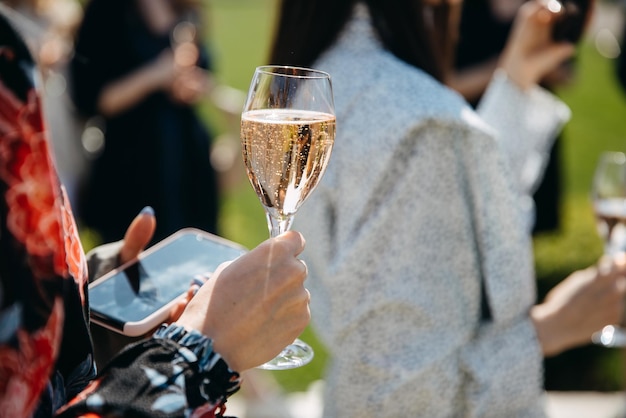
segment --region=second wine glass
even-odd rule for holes
[[[336,124],[334,110],[334,104],[330,76],[325,72],[306,68],[283,66],[263,66],[257,68],[253,76],[242,115],[241,126],[242,153],[248,177],[264,208],[271,238],[288,230],[298,209],[316,187],[328,164],[334,142]],[[301,340],[297,340],[287,347],[275,359],[260,367],[266,369],[289,369],[307,364],[313,357],[313,350]]]
[[[613,257],[626,251],[626,154],[619,152],[603,152],[599,159],[594,176],[592,188],[592,201],[599,235],[604,240],[604,255]],[[620,325],[609,324],[592,336],[592,341],[597,344],[609,347],[626,347],[626,330]]]

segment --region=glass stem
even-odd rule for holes
[[[289,230],[291,226],[293,219],[293,215],[273,216],[266,212],[267,221],[270,234],[272,238],[277,236]]]

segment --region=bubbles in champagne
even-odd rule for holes
[[[250,182],[265,207],[279,216],[293,215],[302,203],[316,187],[328,164],[335,136],[335,115],[319,112],[278,109],[245,112],[242,116],[241,135],[243,156]]]

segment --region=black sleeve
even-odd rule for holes
[[[212,341],[195,332],[188,333],[175,325],[168,326],[164,325],[150,338],[129,346],[104,368],[95,381],[59,412],[59,418],[69,418],[82,416],[89,413],[101,417],[144,417],[183,418],[191,416],[214,417],[222,417],[227,398],[239,389],[240,381],[239,374],[230,370],[219,354],[212,351]]]

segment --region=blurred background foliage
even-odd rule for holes
[[[601,254],[602,246],[596,232],[588,194],[594,167],[599,153],[605,150],[626,150],[626,96],[616,83],[613,60],[600,54],[596,46],[594,34],[603,24],[592,29],[579,47],[576,61],[578,77],[571,86],[562,88],[557,92],[572,109],[573,117],[566,127],[562,138],[564,194],[561,230],[557,233],[544,234],[535,238],[537,281],[540,301],[548,290],[574,270],[593,264]],[[219,81],[245,92],[255,67],[265,63],[272,34],[276,0],[212,0],[207,2],[207,25],[205,33],[212,47]],[[597,347],[590,345],[566,353],[546,361],[546,388],[558,390],[616,390],[624,387],[624,373],[622,350]],[[242,170],[224,191],[221,211],[220,234],[252,248],[268,236],[263,211]],[[287,392],[305,390],[310,383],[320,378],[327,359],[324,348],[317,341],[312,330],[308,329],[301,338],[313,345],[316,352],[315,360],[309,366],[289,371],[271,372]],[[208,122],[219,133],[228,129],[212,107],[208,104],[201,109]],[[86,249],[91,247],[89,232],[83,234]]]
[[[564,199],[562,211],[563,224],[560,233],[542,235],[535,239],[535,255],[539,294],[539,299],[561,279],[574,270],[583,268],[595,262],[602,253],[602,243],[597,235],[589,195],[593,171],[600,153],[607,150],[626,151],[626,95],[616,81],[614,61],[601,54],[602,46],[598,44],[612,23],[599,18],[578,49],[577,64],[577,80],[571,85],[557,92],[572,110],[572,119],[564,129],[562,150],[564,163],[563,172]],[[560,390],[617,390],[624,387],[624,351],[620,349],[609,349],[590,345],[569,351],[546,361],[546,388]],[[609,3],[605,3],[609,14],[616,13],[620,16],[622,10]]]

